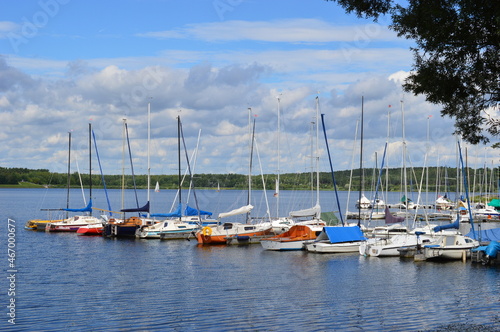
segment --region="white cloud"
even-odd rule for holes
[[[9,38],[9,37],[12,33],[17,32],[20,28],[21,27],[17,24],[13,22],[9,21],[0,21],[0,39]]]
[[[194,39],[212,42],[245,41],[243,40],[285,43],[318,43],[347,42],[360,45],[372,40],[393,41],[397,39],[397,35],[380,24],[372,23],[361,25],[338,26],[318,19],[286,19],[270,21],[243,21],[239,20],[192,24],[173,30],[150,32],[136,35],[140,37],[167,39]]]

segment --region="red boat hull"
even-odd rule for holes
[[[77,231],[76,233],[79,235],[102,235],[103,231],[103,227],[91,227],[93,228],[85,227],[80,227]]]

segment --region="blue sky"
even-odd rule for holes
[[[151,163],[152,174],[176,174],[176,115],[181,115],[187,147],[192,154],[200,137],[195,170],[200,173],[245,173],[248,156],[248,107],[252,110],[256,123],[256,137],[264,173],[277,171],[277,109],[281,110],[280,172],[302,172],[310,170],[311,122],[315,121],[315,97],[319,97],[319,109],[325,116],[335,169],[350,169],[356,150],[355,138],[356,124],[360,117],[362,95],[364,99],[365,167],[375,166],[375,151],[380,159],[385,141],[389,140],[389,166],[401,167],[402,109],[405,113],[405,134],[412,165],[456,165],[456,138],[452,136],[453,121],[440,117],[438,106],[427,103],[424,97],[402,93],[401,84],[412,66],[411,41],[399,38],[388,29],[385,17],[376,23],[347,15],[336,3],[320,0],[258,1],[219,0],[209,1],[165,1],[155,0],[99,1],[41,0],[3,3],[0,19],[0,119],[4,125],[0,138],[1,167],[47,168],[52,171],[65,172],[68,130],[73,132],[74,149],[85,172],[88,122],[93,123],[105,173],[121,173],[123,118],[129,126],[135,170],[139,173],[146,174],[147,134],[147,103],[151,103],[152,118]],[[479,165],[492,159],[493,152],[486,147],[473,148],[471,163]],[[322,140],[319,145],[323,171],[329,171]]]

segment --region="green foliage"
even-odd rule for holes
[[[424,168],[418,168],[408,169],[408,190],[417,192],[419,183],[423,184],[422,191],[439,192],[461,192],[462,181],[460,179],[462,173],[453,168],[439,167],[429,167],[423,177]],[[19,168],[0,168],[0,185],[11,185],[26,184],[55,187],[67,187],[67,174],[57,173],[52,173],[45,169],[37,170],[31,170]],[[335,178],[338,190],[345,191],[350,190],[357,191],[361,188],[368,191],[376,190],[379,169],[363,169],[361,174],[359,169],[352,172],[352,180],[350,170],[336,171]],[[246,189],[248,185],[248,176],[239,174],[196,174],[191,181],[196,188],[215,188],[219,185],[221,189]],[[495,188],[488,188],[488,185],[496,184],[500,175],[500,167],[492,170],[487,168],[477,169],[467,169],[468,179],[476,178],[478,181],[469,181],[470,191],[483,192],[489,189],[495,191]],[[316,174],[306,173],[289,173],[280,175],[280,190],[309,190],[316,186]],[[393,168],[386,171],[384,168],[378,188],[379,191],[405,191],[402,182],[402,169]],[[157,181],[163,189],[178,189],[178,175],[152,175],[150,189],[153,189]],[[126,188],[134,188],[134,178],[130,175],[123,177],[119,175],[105,175],[106,188],[122,188],[122,180]],[[320,190],[334,190],[330,172],[320,172],[319,176]],[[275,190],[276,174],[267,174],[263,176],[266,190]],[[147,188],[147,175],[135,175],[135,187],[143,189]],[[262,177],[256,174],[252,179],[252,189],[263,189]],[[70,175],[71,187],[80,187],[80,176],[76,172]],[[103,187],[101,176],[94,174],[92,178],[92,185],[99,188]],[[81,175],[82,184],[87,188],[90,184],[90,179],[88,175]],[[184,181],[183,188],[189,188],[189,176]],[[361,175],[363,175],[363,183],[361,183]]]
[[[378,19],[380,15],[390,14],[392,21],[391,27],[401,37],[414,40],[418,46],[412,49],[415,60],[412,71],[403,86],[406,91],[424,95],[429,102],[442,105],[441,115],[455,118],[455,132],[468,142],[474,144],[490,142],[487,134],[497,137],[500,133],[500,119],[494,117],[487,110],[497,107],[500,100],[500,2],[488,0],[449,0],[445,1],[427,0],[411,0],[404,2],[393,0],[331,0],[340,4],[348,13],[353,12],[359,17]]]

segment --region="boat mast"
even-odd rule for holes
[[[280,123],[281,125],[280,116],[280,112],[281,114],[280,107],[280,98],[278,95],[277,99],[278,105],[278,122],[277,145],[278,155],[277,168],[277,172],[276,193],[275,191],[277,201],[276,202],[276,218],[279,218],[279,211],[280,203],[279,205],[280,199],[279,195],[280,175]]]
[[[124,117],[123,122],[122,141],[122,182],[121,205],[121,209],[124,209],[124,201],[125,181],[125,142],[126,138],[125,137],[126,120]]]
[[[91,156],[92,144],[92,136],[91,138],[92,128],[91,123],[89,123],[89,184],[90,198],[90,202],[92,202],[92,160]],[[90,211],[90,216],[92,216],[92,208]]]
[[[248,175],[248,184],[247,201],[247,205],[249,205],[251,201],[251,190],[252,180],[251,176],[252,160],[252,148],[253,140],[251,124],[251,112],[252,112],[251,108],[248,108],[248,117],[249,149],[249,154]],[[248,211],[246,218],[247,223],[248,223],[250,216]]]
[[[327,137],[326,132],[324,120],[324,114],[321,114],[322,125],[325,141],[330,167],[333,185],[334,185],[335,194],[336,196],[337,206],[339,210],[339,214],[342,226],[345,226],[340,205],[340,204],[337,187],[333,168],[330,151]]]
[[[389,163],[387,160],[386,167],[386,176],[385,180],[386,184],[386,193],[385,195],[386,205],[388,200],[389,184]],[[386,141],[386,145],[387,147],[389,143],[390,133],[390,124],[391,114],[390,109],[389,107],[388,114],[387,135]]]
[[[70,181],[71,177],[70,170],[71,150],[71,132],[72,131],[68,132],[69,136],[68,151],[68,160],[67,179],[67,202],[66,209],[69,209],[69,205],[70,189]],[[67,219],[69,215],[67,210],[66,212],[66,219]]]
[[[311,199],[311,206],[314,206],[314,121],[311,121],[309,130],[310,150],[310,179]]]
[[[427,125],[426,150],[426,160],[427,162],[427,156],[429,155],[430,149],[430,120],[431,116],[430,114],[427,118]],[[426,205],[429,205],[429,196],[428,198],[429,190],[429,170],[426,162],[425,172],[426,172]]]
[[[357,139],[359,124],[359,118],[356,122],[354,139],[351,158],[350,168],[350,172],[348,190],[346,206],[346,215],[348,214],[349,208],[350,196],[352,184],[355,154],[355,148],[357,145]]]
[[[147,200],[149,203],[150,199],[150,190],[151,178],[150,180],[151,175],[150,156],[150,142],[151,134],[150,136],[151,128],[151,123],[150,106],[150,102],[148,102],[148,133],[147,154],[147,169],[148,173],[147,182]],[[150,213],[148,210],[147,216],[148,218],[150,217]]]
[[[249,176],[249,180],[251,184],[251,173],[253,162],[253,146],[255,138],[255,118],[253,121],[253,126],[251,136],[250,158],[249,171],[250,169]],[[250,223],[251,221],[250,214],[250,210],[247,214],[247,223]],[[249,196],[248,205],[250,205],[250,201],[251,193],[250,186],[249,189]]]
[[[364,123],[363,125],[364,111],[364,96],[362,96],[361,114],[360,127],[360,165],[359,169],[360,173],[359,194],[358,199],[358,226],[360,226],[361,222],[361,204],[362,192],[364,184],[363,169],[363,129]]]
[[[405,215],[408,216],[409,201],[408,194],[407,180],[406,159],[406,151],[405,130],[405,125],[404,106],[404,102],[405,101],[401,100],[402,122],[402,138],[403,152],[402,150],[403,156],[403,173],[404,193],[405,201],[404,203],[406,208],[405,209]]]
[[[179,204],[181,207],[181,211],[182,209],[182,193],[181,174],[181,154],[180,149],[181,151],[180,140],[180,132],[181,128],[180,115],[178,115],[177,117],[177,121],[178,141],[178,182],[179,200]],[[182,211],[181,214],[182,215]]]
[[[320,183],[319,176],[319,98],[317,95],[316,100],[316,150],[316,190],[316,205],[320,206],[319,205],[320,201],[319,198],[319,187]],[[319,220],[319,215],[318,218]]]

